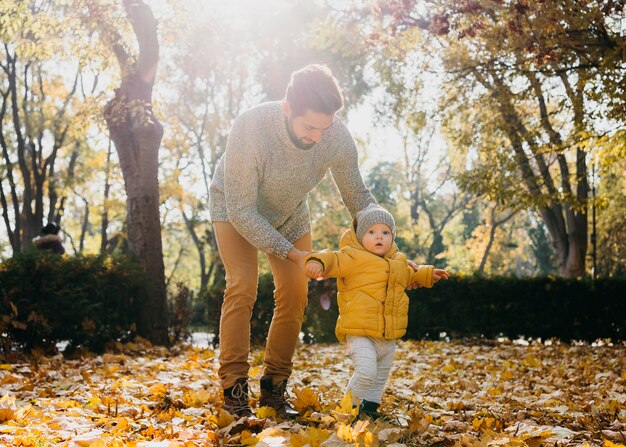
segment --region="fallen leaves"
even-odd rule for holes
[[[501,343],[467,344],[459,342],[400,342],[381,411],[399,422],[395,425],[370,421],[353,421],[357,413],[351,396],[344,393],[352,365],[343,346],[298,346],[290,388],[293,403],[302,415],[297,421],[278,421],[272,408],[255,408],[257,418],[237,420],[221,409],[221,391],[217,374],[217,358],[215,350],[177,347],[171,351],[152,347],[140,339],[131,345],[117,345],[120,352],[74,360],[39,355],[33,364],[0,364],[0,445],[27,447],[129,447],[270,446],[320,447],[425,445],[479,447],[514,446],[530,447],[555,446],[624,447],[626,430],[626,346],[584,346]],[[252,353],[251,402],[256,405],[262,350]]]

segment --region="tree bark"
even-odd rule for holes
[[[539,211],[548,230],[554,248],[560,275],[567,277],[579,277],[585,274],[585,257],[587,246],[587,229],[586,206],[588,186],[584,156],[581,151],[577,149],[577,200],[586,209],[576,213],[568,203],[555,199],[557,192],[548,167],[543,156],[538,150],[531,134],[526,129],[513,105],[511,91],[494,73],[493,83],[488,82],[476,69],[474,74],[484,87],[493,92],[493,97],[499,103],[503,121],[525,184],[529,192],[536,197],[543,197],[542,184],[547,190],[549,201],[539,206]],[[560,148],[561,138],[550,126],[537,80],[530,78],[531,83],[538,98],[542,124],[557,152]],[[558,157],[562,178],[562,187],[565,192],[571,191],[568,175],[568,168],[564,157],[562,153]],[[535,173],[523,146],[524,141],[528,144],[539,169],[539,175]],[[580,121],[582,129],[582,117],[578,117],[577,107],[575,103],[576,96],[569,90],[570,99],[574,105],[575,125]]]
[[[496,219],[496,212],[497,206],[494,206],[491,211],[491,218],[489,238],[488,243],[483,254],[481,261],[476,273],[483,275],[486,264],[489,255],[495,238],[495,234],[498,227],[503,224],[512,218],[516,213],[514,210],[512,213],[507,216],[499,220]]]
[[[150,8],[139,0],[124,0],[123,4],[139,44],[139,54],[135,61],[126,54],[120,42],[113,43],[113,49],[119,61],[122,74],[121,84],[114,97],[105,107],[105,116],[112,140],[118,153],[123,174],[128,203],[128,240],[130,252],[143,267],[149,281],[146,293],[139,298],[137,309],[137,333],[156,344],[169,345],[167,329],[167,305],[160,220],[159,215],[158,152],[164,130],[152,111],[152,93],[159,56],[159,46],[157,38],[157,24]]]
[[[111,157],[112,149],[111,145],[112,141],[110,139],[107,150],[105,180],[103,198],[103,206],[101,218],[101,227],[100,232],[101,236],[100,253],[103,256],[106,252],[108,241],[108,235],[109,215],[108,211],[109,203],[108,205],[110,190],[110,177]]]

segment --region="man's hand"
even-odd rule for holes
[[[421,287],[417,281],[411,283],[407,286],[407,290],[412,290]],[[415,262],[411,260],[407,260],[407,264],[415,271],[419,270],[418,269],[418,265]]]
[[[292,249],[287,253],[287,259],[293,262],[305,273],[304,259],[311,253],[309,252],[302,251],[292,246]]]
[[[433,272],[433,282],[435,283],[439,281],[441,279],[449,279],[449,275],[448,274],[445,270],[441,269],[434,269]]]
[[[305,274],[309,277],[314,279],[318,279],[322,277],[323,270],[322,266],[317,262],[308,262],[305,267]]]

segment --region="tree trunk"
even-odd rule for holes
[[[489,238],[488,243],[483,254],[481,261],[476,273],[483,275],[486,264],[489,255],[493,244],[495,240],[495,236],[497,228],[501,225],[505,223],[513,217],[517,213],[514,211],[509,215],[499,220],[496,219],[496,212],[497,206],[494,206],[491,211],[491,217]]]
[[[101,220],[101,227],[100,231],[101,235],[100,254],[105,255],[108,242],[108,226],[109,222],[108,205],[110,190],[110,177],[111,155],[111,140],[109,140],[109,144],[107,150],[105,180],[103,198],[103,206]]]
[[[120,63],[122,74],[121,86],[116,90],[115,97],[106,105],[105,116],[111,137],[118,153],[123,174],[128,202],[128,241],[130,251],[138,262],[142,264],[149,282],[145,295],[140,297],[137,308],[137,333],[156,344],[169,345],[167,329],[167,305],[159,209],[158,152],[164,130],[153,113],[151,104],[153,87],[158,59],[159,49],[155,19],[150,8],[140,0],[124,0],[124,6],[139,44],[139,54],[136,62],[128,66],[130,59],[118,41],[113,48]]]
[[[548,230],[554,248],[559,274],[565,277],[579,277],[585,274],[585,259],[587,247],[587,224],[586,209],[588,186],[584,153],[578,148],[577,153],[577,200],[585,209],[581,211],[573,211],[569,205],[556,199],[557,192],[546,162],[538,149],[531,133],[526,129],[513,105],[512,95],[508,87],[494,73],[492,86],[479,72],[475,71],[476,77],[484,87],[492,91],[494,98],[500,103],[500,110],[506,124],[505,129],[508,135],[525,184],[529,192],[536,197],[542,196],[542,184],[546,189],[550,198],[547,204],[540,207],[539,211]],[[537,80],[531,76],[530,81],[533,86],[538,99],[542,125],[550,137],[551,142],[557,149],[561,146],[562,140],[549,124],[542,95]],[[583,94],[576,95],[564,80],[565,87],[574,106],[574,118],[576,130],[583,130],[582,105],[577,105]],[[565,158],[559,154],[558,158],[562,179],[562,187],[565,192],[571,191]],[[528,144],[539,168],[539,175],[535,174],[523,145],[524,141]]]

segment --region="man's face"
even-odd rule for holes
[[[324,132],[334,123],[334,115],[328,115],[307,109],[304,114],[294,117],[287,102],[283,102],[283,112],[287,118],[287,125],[292,138],[298,147],[302,149],[310,149],[322,139]]]
[[[362,245],[369,252],[382,257],[388,252],[391,247],[393,240],[393,234],[391,228],[385,224],[375,224],[368,229],[363,237]]]

